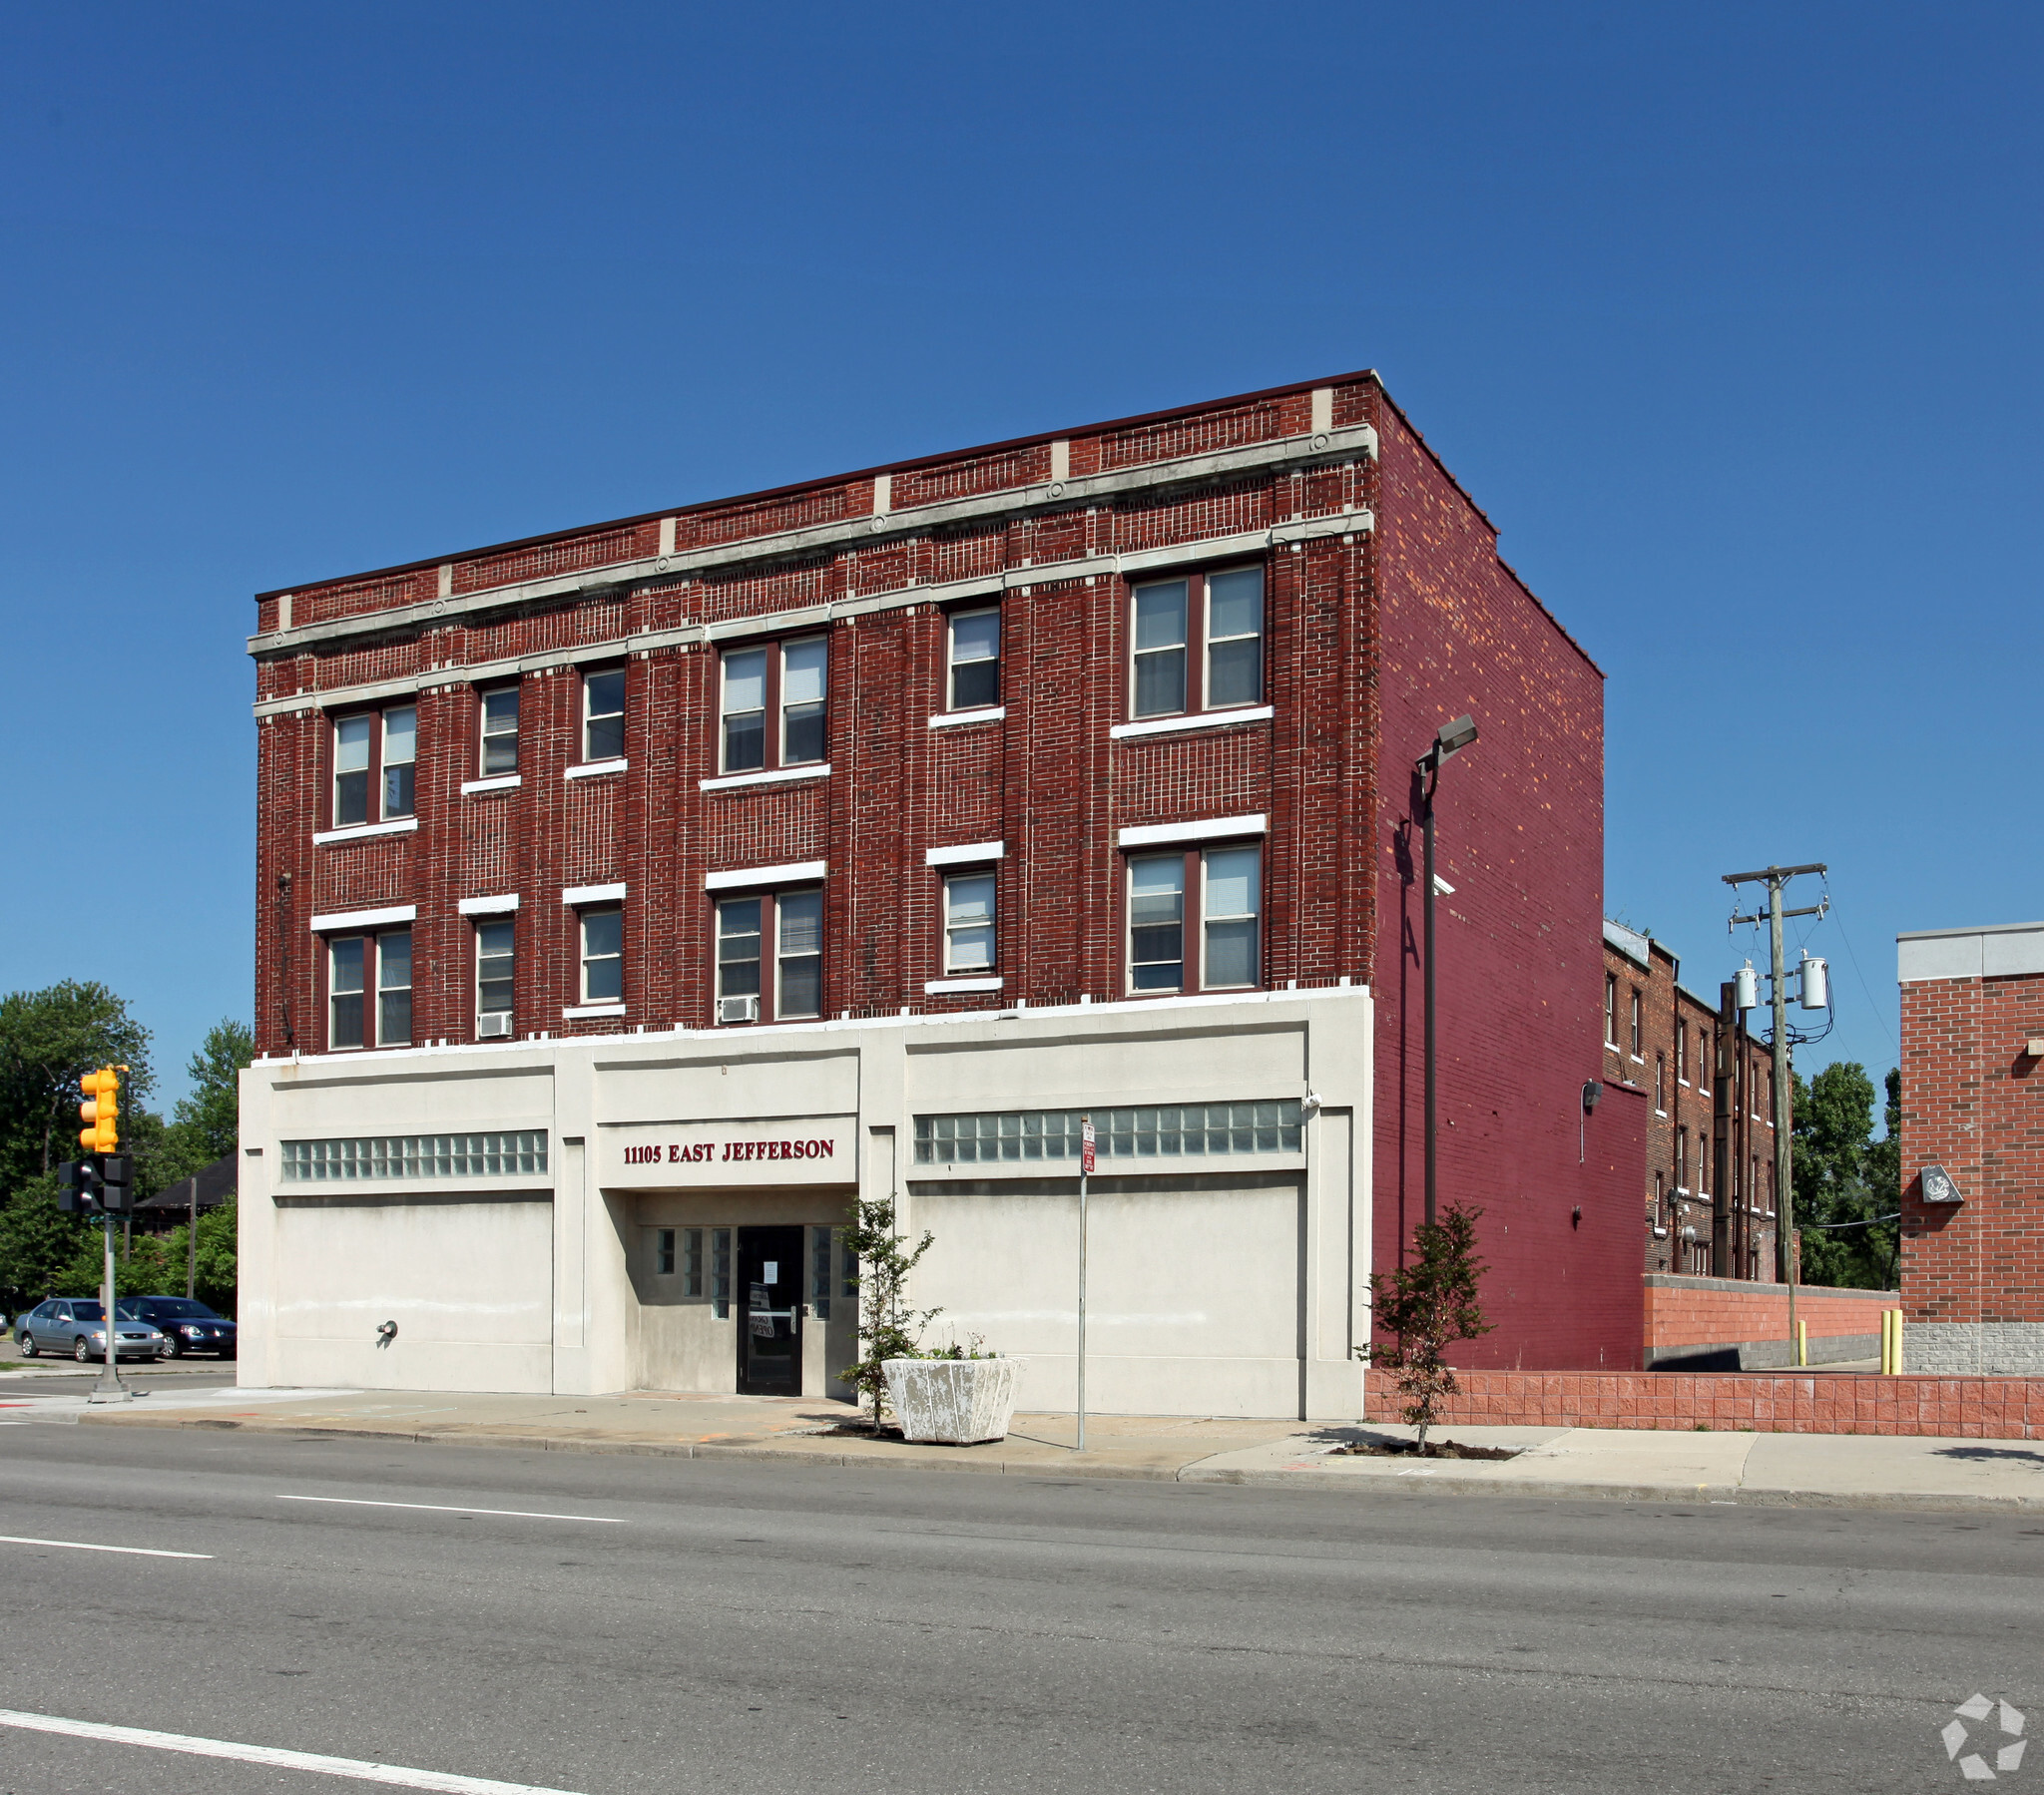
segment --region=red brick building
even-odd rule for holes
[[[1659,941],[1607,919],[1604,924],[1604,1080],[1643,1091],[1649,1101],[1645,1147],[1646,1271],[1765,1281],[1778,1281],[1772,1053],[1734,1018],[1680,982],[1681,960]]]
[[[1900,1271],[1906,1368],[1913,1372],[2044,1375],[2044,923],[1908,933],[1897,938],[1901,1034],[1901,1218]]]
[[[415,1377],[445,1386],[586,1388],[720,1378],[716,1254],[766,1253],[736,1281],[831,1342],[791,1348],[809,1383],[846,1348],[828,1231],[854,1190],[888,1190],[940,1232],[923,1288],[1001,1328],[1047,1379],[1065,1347],[1049,1307],[1003,1310],[987,1292],[1063,1226],[1068,1122],[1083,1102],[1123,1119],[1104,1151],[1128,1182],[1126,1406],[1225,1406],[1200,1378],[1235,1379],[1229,1401],[1333,1412],[1350,1399],[1368,1269],[1395,1262],[1419,1215],[1422,1152],[1414,762],[1443,720],[1471,711],[1482,739],[1447,769],[1440,797],[1442,1193],[1483,1204],[1495,1331],[1473,1353],[1483,1364],[1633,1366],[1642,1324],[1633,1202],[1641,1116],[1617,1100],[1586,1117],[1581,1089],[1598,1074],[1603,761],[1601,673],[1498,556],[1494,529],[1366,372],[964,451],[260,595],[256,637],[259,752],[257,1062],[245,1100],[248,1154],[271,1168],[244,1198],[251,1381],[403,1376],[350,1332],[350,1304],[466,1249],[457,1223],[403,1209],[417,1190],[471,1197],[518,1316],[486,1339],[446,1320]],[[766,1186],[701,1170],[712,1142],[654,1134],[762,1118],[803,1118]],[[1271,1246],[1261,1284],[1214,1292],[1199,1332],[1145,1288],[1190,1289],[1250,1237]],[[1043,1209],[1012,1232],[961,1168],[991,1162]],[[806,1297],[775,1296],[759,1267],[785,1272],[798,1235]],[[355,1218],[303,1188],[325,1180],[365,1199]],[[1214,1196],[1198,1224],[1142,1200]]]

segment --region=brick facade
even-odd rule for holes
[[[1772,1054],[1763,1043],[1720,1017],[1719,1008],[1680,983],[1680,959],[1657,940],[1607,920],[1604,927],[1602,1019],[1604,1082],[1643,1090],[1649,1101],[1643,1183],[1647,1272],[1778,1281]],[[1713,1266],[1719,1208],[1726,1211],[1729,1263]]]
[[[513,1042],[716,1028],[713,876],[821,864],[824,1018],[956,1013],[1119,1001],[1130,995],[1122,831],[1235,818],[1262,848],[1262,986],[1370,985],[1377,995],[1374,1257],[1392,1263],[1417,1216],[1418,1014],[1411,764],[1441,720],[1472,710],[1483,740],[1450,769],[1442,799],[1442,940],[1443,1191],[1483,1202],[1497,1331],[1472,1363],[1597,1366],[1638,1363],[1641,1300],[1632,1235],[1638,1111],[1613,1103],[1585,1123],[1578,1093],[1598,1072],[1597,933],[1602,907],[1602,674],[1497,556],[1495,532],[1367,373],[927,459],[259,596],[256,638],[259,763],[256,1049],[267,1056],[326,1052],[326,953],[311,921],[411,910],[413,1043],[475,1041],[475,926],[460,904],[518,894]],[[1130,731],[1131,584],[1248,565],[1264,570],[1263,703]],[[722,782],[719,655],[784,636],[828,641],[825,763],[782,778]],[[357,710],[414,701],[418,710],[414,825],[334,829],[335,720]],[[999,990],[943,990],[938,849],[998,841]],[[946,612],[995,604],[1001,613],[1000,711],[945,717]],[[624,887],[623,1014],[584,1016],[572,889]],[[625,672],[624,756],[584,772],[580,728],[585,676],[604,668]],[[509,684],[520,694],[516,779],[479,777],[480,693]]]
[[[1901,1086],[1901,1229],[1899,1278],[1905,1315],[1904,1360],[1911,1371],[2044,1374],[2044,923],[2002,928],[1910,934],[1899,939]],[[1924,1168],[1941,1166],[1960,1194],[1957,1202],[1926,1201]]]
[[[1794,1365],[1795,1358],[1788,1320],[1788,1287],[1784,1284],[1649,1274],[1646,1279],[1645,1357],[1648,1369],[1737,1371]],[[1896,1292],[1797,1287],[1797,1318],[1806,1334],[1809,1365],[1880,1357],[1881,1313],[1900,1305]]]

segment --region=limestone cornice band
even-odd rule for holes
[[[271,659],[339,642],[430,628],[479,613],[523,607],[663,578],[685,577],[765,561],[787,560],[924,534],[945,525],[1075,506],[1261,471],[1375,458],[1379,448],[1373,427],[1361,425],[1293,436],[1245,447],[872,514],[681,552],[655,555],[540,580],[511,583],[456,596],[447,591],[429,601],[251,636],[247,648],[256,659]],[[1355,533],[1373,527],[1368,512],[1293,521],[1253,534],[1258,547],[1322,535]],[[1163,551],[1060,564],[1059,579],[1137,567]],[[985,581],[957,583],[989,590],[1028,583],[1029,568]],[[937,590],[926,586],[886,595],[897,603],[918,603]]]
[[[253,712],[259,717],[331,708],[423,691],[515,678],[524,674],[761,635],[780,635],[918,605],[938,606],[1020,590],[1102,577],[1129,577],[1179,566],[1263,553],[1273,548],[1310,540],[1366,534],[1375,528],[1372,513],[1362,510],[1292,521],[1268,529],[1189,541],[1159,549],[1012,568],[1002,573],[949,582],[912,585],[830,602],[707,624],[695,623],[462,667],[444,667],[388,679],[283,695],[256,702]],[[990,711],[947,714],[945,722],[993,720]],[[253,654],[268,654],[253,645],[280,638],[251,639]]]

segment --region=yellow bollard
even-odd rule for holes
[[[1893,1374],[1899,1376],[1904,1374],[1904,1359],[1903,1336],[1904,1312],[1899,1308],[1892,1311],[1892,1338]]]
[[[1798,1318],[1796,1347],[1798,1368],[1807,1368],[1807,1326],[1806,1319]]]

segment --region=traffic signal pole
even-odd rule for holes
[[[103,1317],[105,1356],[104,1370],[89,1395],[89,1402],[128,1401],[135,1393],[120,1380],[117,1367],[116,1262],[114,1243],[115,1220],[111,1212],[102,1216],[104,1252]]]
[[[132,1400],[136,1392],[121,1381],[118,1372],[117,1266],[114,1241],[115,1215],[132,1204],[131,1160],[118,1156],[121,1078],[127,1066],[98,1068],[79,1081],[84,1098],[78,1110],[84,1126],[78,1136],[92,1168],[88,1182],[99,1192],[102,1219],[104,1266],[102,1296],[105,1366],[87,1400],[96,1403]]]

